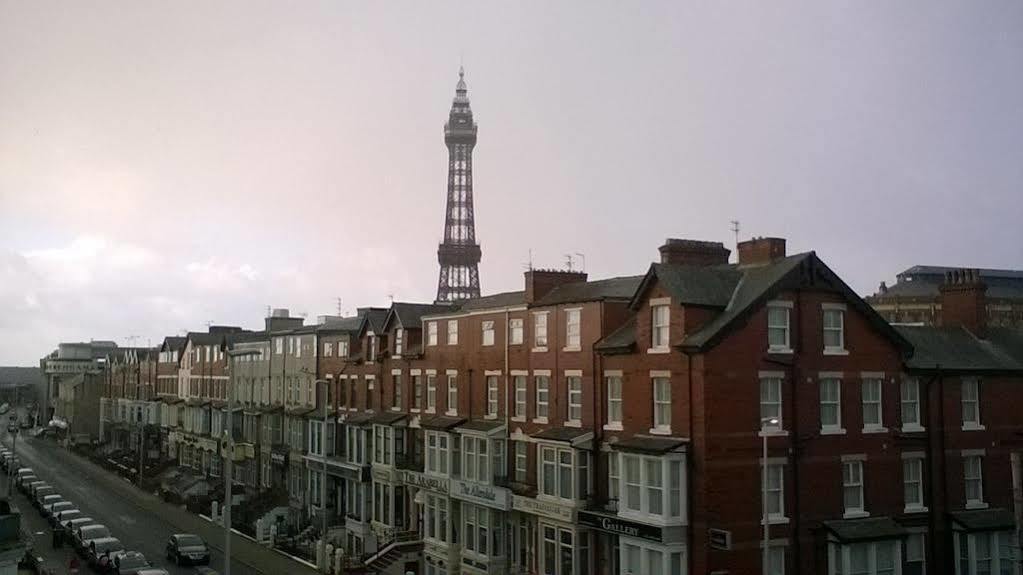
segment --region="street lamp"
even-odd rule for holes
[[[233,427],[234,394],[236,377],[235,360],[239,357],[260,355],[261,351],[257,349],[243,349],[241,350],[228,350],[228,355],[231,360],[230,365],[231,369],[228,393],[228,406],[226,438],[227,448],[225,470],[226,485],[225,490],[225,502],[223,508],[223,519],[225,535],[224,551],[225,555],[225,564],[224,575],[231,575],[231,517],[232,501],[234,444]]]
[[[329,562],[326,555],[327,518],[326,499],[327,466],[326,461],[326,450],[327,430],[329,417],[328,412],[328,392],[331,381],[323,379],[316,379],[315,382],[318,388],[320,384],[324,384],[324,391],[322,396],[323,410],[323,419],[320,439],[322,470],[322,475],[319,482],[320,486],[321,539],[320,542],[320,556],[323,562],[323,572],[329,572]]]
[[[762,571],[763,575],[769,575],[769,524],[768,487],[768,437],[770,433],[769,427],[774,427],[779,425],[779,419],[773,417],[761,418],[761,429],[760,433],[763,440],[762,463],[762,502],[763,538],[762,561]]]

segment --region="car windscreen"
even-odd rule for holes
[[[204,541],[200,537],[193,535],[186,535],[188,536],[183,536],[178,539],[178,543],[180,547],[190,547],[205,546]]]
[[[111,540],[109,541],[105,541],[100,543],[95,546],[97,554],[102,554],[109,551],[118,551],[124,548],[121,542],[117,540]]]
[[[110,532],[105,526],[95,525],[97,526],[87,526],[81,528],[80,532],[82,539],[94,539],[102,537],[109,536]]]
[[[142,567],[147,565],[147,563],[142,555],[133,554],[122,556],[118,559],[118,564],[121,569]]]

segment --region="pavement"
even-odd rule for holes
[[[64,498],[73,502],[86,515],[107,526],[128,550],[140,551],[156,566],[166,569],[174,575],[193,575],[195,568],[175,566],[165,559],[164,551],[166,542],[173,533],[193,533],[204,537],[211,549],[211,567],[223,574],[224,568],[224,528],[189,512],[182,507],[166,503],[154,495],[142,492],[126,480],[59,446],[51,440],[28,437],[25,433],[17,439],[17,454],[23,466],[32,468],[38,477],[51,483]],[[231,539],[232,554],[231,575],[314,575],[317,570],[235,533]],[[51,532],[46,522],[18,490],[13,489],[13,500],[22,512],[23,529],[33,534],[35,555],[43,557],[45,565],[57,574],[67,573],[68,561],[74,552],[68,548],[52,549]],[[0,479],[0,489],[7,490],[7,477]],[[10,448],[10,437],[5,434],[3,443]]]

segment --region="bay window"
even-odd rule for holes
[[[539,477],[539,494],[542,496],[567,500],[578,500],[587,498],[591,487],[589,453],[581,450],[576,450],[571,448],[546,445],[539,445],[540,472]]]
[[[373,445],[374,453],[373,464],[390,465],[394,452],[394,428],[387,425],[374,425],[374,438]]]
[[[486,437],[482,437],[470,435],[465,435],[462,439],[462,478],[469,481],[475,481],[481,483],[491,483],[489,441]]]
[[[619,504],[619,515],[662,524],[679,522],[684,518],[685,486],[683,459],[675,456],[652,456],[622,452],[620,464],[615,464],[609,468],[617,474],[620,469],[625,474],[621,481],[614,479],[610,486],[620,485]]]
[[[1016,575],[1020,572],[1017,567],[1019,558],[1019,552],[1014,541],[1015,532],[1007,530],[1002,531],[968,532],[956,532],[954,548],[955,555],[956,575]]]
[[[448,475],[449,445],[449,437],[447,433],[435,431],[426,431],[426,472],[444,475]]]
[[[829,575],[895,575],[900,572],[901,556],[901,546],[899,540],[881,540],[879,541],[841,544],[837,542],[831,542],[828,549]]]
[[[431,494],[427,494],[424,509],[424,515],[425,537],[431,539],[444,543],[449,541],[448,533],[449,501],[447,497]]]
[[[482,558],[486,558],[492,561],[505,555],[504,536],[504,514],[498,511],[466,502],[462,502],[463,550]]]
[[[540,524],[542,539],[540,563],[542,575],[590,575],[590,548],[589,533],[584,531],[577,531],[545,524]]]

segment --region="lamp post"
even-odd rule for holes
[[[324,389],[322,397],[323,409],[323,419],[320,437],[322,472],[319,483],[320,487],[321,536],[320,547],[320,555],[323,560],[323,572],[329,572],[329,561],[326,555],[327,518],[326,491],[327,474],[326,457],[326,446],[328,422],[329,418],[328,411],[328,392],[331,381],[323,379],[318,379],[314,381],[318,388],[321,383]]]
[[[769,548],[769,517],[768,494],[768,437],[770,434],[769,427],[776,427],[779,423],[779,419],[773,417],[761,418],[761,429],[760,433],[763,440],[762,463],[762,510],[763,530],[762,571],[763,575],[769,575],[769,561],[770,557]]]
[[[223,517],[225,542],[224,546],[225,562],[224,575],[231,575],[231,515],[232,503],[234,442],[233,431],[234,394],[236,377],[235,360],[239,357],[261,355],[260,351],[256,349],[243,349],[241,350],[228,350],[228,355],[230,359],[230,376],[228,394],[228,408],[225,438],[227,445],[225,468],[225,500],[223,508]]]

